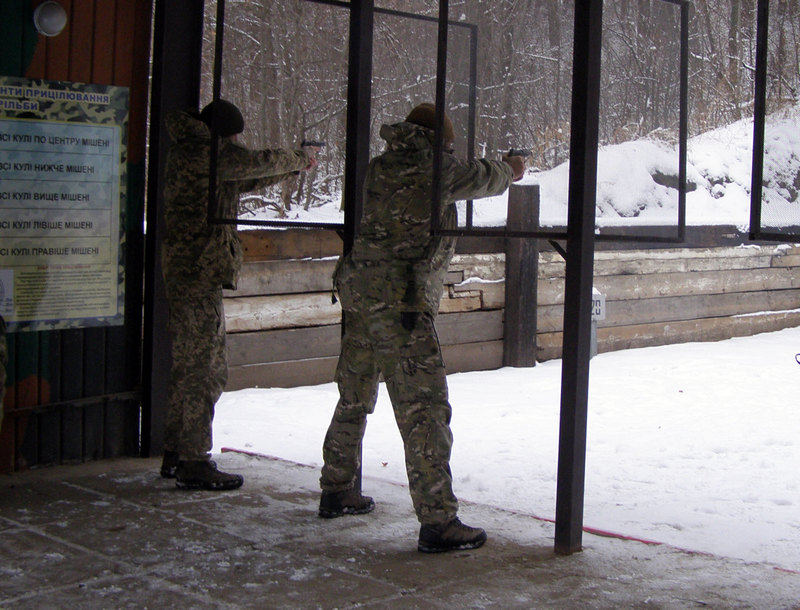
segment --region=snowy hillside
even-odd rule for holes
[[[640,140],[601,148],[598,162],[597,224],[603,226],[641,224],[673,224],[677,222],[677,148],[656,140]],[[687,184],[687,225],[732,224],[744,229],[749,226],[753,125],[752,119],[746,119],[690,139],[688,145]],[[800,105],[770,116],[765,133],[765,203],[763,218],[766,225],[776,227],[800,224]],[[539,184],[541,188],[540,223],[544,226],[561,226],[566,225],[569,163],[565,163],[549,171],[528,173],[520,184]],[[501,226],[505,224],[507,195],[477,201],[474,207],[474,223],[479,226]],[[314,222],[343,222],[339,198],[307,211],[292,209],[287,219]],[[265,211],[250,215],[245,218],[274,218],[274,213]],[[463,205],[459,220],[464,221]]]
[[[601,148],[598,159],[597,215],[599,225],[674,223],[677,218],[677,149],[657,141],[641,140]],[[753,127],[752,118],[691,138],[688,143],[686,211],[688,225],[731,224],[745,228],[749,225]],[[771,226],[800,225],[800,203],[797,199],[800,182],[800,107],[771,116],[765,131],[765,194],[764,221]],[[528,176],[525,181],[541,184],[542,224],[562,224],[566,223],[568,163],[552,170]]]

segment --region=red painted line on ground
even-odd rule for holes
[[[256,457],[261,457],[271,459],[280,459],[273,456],[270,456],[266,454],[255,452],[234,448],[225,447],[221,447],[221,453],[226,453],[230,452],[243,454]]]
[[[676,546],[661,542],[635,536],[631,536],[588,526],[583,526],[582,530],[587,533],[598,536],[641,543],[653,546],[665,546],[669,548],[685,554],[709,557],[726,558],[707,552],[694,550]],[[242,454],[250,456],[293,463],[304,466],[308,465],[261,453],[227,447],[223,447],[220,452],[225,453],[229,452]],[[496,507],[501,510],[515,514],[524,515],[539,521],[555,524],[555,519],[503,509]],[[774,570],[794,574],[800,574],[800,571],[776,566],[772,566]]]

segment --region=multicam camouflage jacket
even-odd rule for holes
[[[222,224],[211,224],[207,222],[210,150],[211,139],[209,128],[194,115],[185,111],[177,111],[167,116],[166,125],[173,143],[168,154],[164,192],[166,233],[162,252],[164,277],[169,281],[179,277],[182,282],[203,282],[207,285],[220,285],[227,288],[235,288],[242,262],[241,244],[234,225]],[[236,218],[239,194],[275,184],[292,172],[304,169],[310,163],[306,152],[280,149],[253,151],[239,145],[227,137],[219,140],[217,160],[217,194],[218,214],[224,218]]]
[[[334,275],[334,286],[344,309],[353,311],[375,311],[386,308],[437,314],[442,293],[444,278],[455,247],[455,237],[430,234],[432,208],[431,195],[434,131],[405,121],[394,125],[382,125],[380,135],[387,143],[387,150],[371,161],[365,178],[363,212],[358,233],[352,251],[341,260]],[[476,160],[468,163],[446,152],[443,156],[441,228],[455,228],[457,221],[455,201],[475,199],[502,194],[512,182],[512,170],[507,164],[498,161]]]

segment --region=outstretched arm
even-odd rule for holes
[[[251,150],[229,141],[221,141],[217,160],[217,170],[220,180],[227,181],[245,181],[279,176],[308,168],[313,162],[313,156],[305,150],[271,149],[257,150]]]
[[[510,185],[515,176],[510,164],[499,161],[491,161],[484,159],[479,159],[468,162],[453,160],[457,167],[453,171],[442,172],[445,176],[449,174],[452,178],[449,189],[452,200],[458,200],[477,199],[502,194]]]

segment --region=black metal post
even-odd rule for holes
[[[477,113],[477,70],[478,48],[478,30],[477,26],[470,26],[470,63],[468,111],[467,148],[467,157],[471,162],[475,157],[475,132]],[[469,199],[466,203],[466,214],[465,225],[468,230],[473,227],[473,201]]]
[[[352,248],[362,213],[362,187],[369,160],[369,145],[371,110],[372,53],[374,12],[374,0],[354,0],[350,12],[350,31],[348,71],[348,90],[346,152],[344,191],[345,224],[343,238],[343,255],[347,254]],[[355,484],[355,488],[360,492],[362,475],[359,465]],[[346,324],[346,316],[343,310],[341,326],[343,334]]]
[[[344,253],[351,249],[361,215],[363,181],[369,161],[369,148],[371,113],[372,49],[373,43],[374,0],[353,0],[350,12],[346,142],[346,159],[343,196],[345,213],[344,242]]]
[[[439,230],[441,221],[441,171],[442,165],[444,122],[446,98],[446,76],[448,20],[449,8],[448,0],[439,0],[439,9],[436,80],[435,93],[435,139],[433,149],[433,157],[431,198],[431,230],[434,234]]]
[[[761,215],[763,188],[763,166],[766,99],[769,5],[769,0],[759,0],[757,7],[756,62],[755,77],[754,108],[754,123],[751,195],[751,205],[749,239],[753,240],[761,237],[762,229],[761,224],[762,220]]]
[[[680,6],[681,35],[680,68],[680,99],[679,122],[679,188],[678,217],[678,240],[682,242],[686,240],[686,195],[688,120],[688,76],[689,54],[689,2],[682,2]]]
[[[212,101],[217,102],[221,97],[222,60],[224,45],[224,32],[225,0],[217,0],[217,7],[215,29],[215,39],[212,87]],[[216,121],[212,121],[210,128],[211,134],[209,168],[209,182],[207,212],[207,221],[210,225],[217,220],[219,215],[217,196],[217,165],[219,150]]]
[[[576,0],[575,9],[569,195],[561,395],[561,407],[556,506],[555,553],[569,554],[582,550],[582,538],[588,391],[591,332],[591,309],[595,220],[596,187],[602,21],[602,0]]]
[[[162,121],[169,111],[180,108],[198,108],[203,24],[203,3],[192,0],[171,0],[155,4],[152,92],[151,96],[147,230],[145,245],[144,330],[143,339],[141,452],[143,456],[158,454],[163,450],[163,429],[166,410],[167,387],[171,365],[171,346],[167,329],[168,310],[161,272],[159,249],[164,230],[161,190],[168,140]]]

